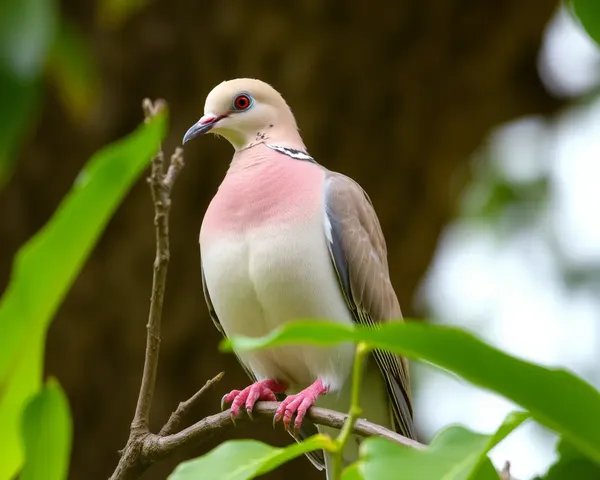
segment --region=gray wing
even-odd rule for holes
[[[356,322],[363,325],[372,326],[379,322],[400,320],[402,315],[398,301],[390,280],[387,259],[387,250],[384,237],[377,217],[369,197],[357,183],[344,175],[326,170],[325,191],[325,202],[326,218],[330,225],[326,225],[328,245],[332,259],[344,296]],[[395,427],[397,432],[410,438],[416,438],[411,401],[408,366],[405,359],[397,355],[376,349],[373,355],[386,383]]]
[[[227,337],[218,318],[210,297],[206,283],[204,271],[201,264],[202,278],[202,286],[205,299],[209,312],[211,318],[218,331],[226,338]],[[298,432],[298,438],[295,437],[292,432],[288,432],[296,441],[300,441],[318,433],[316,426],[308,420],[305,420]],[[313,465],[321,471],[325,466],[324,453],[320,450],[306,453],[306,455]],[[238,357],[238,361],[246,373],[253,382],[256,382],[256,378],[252,371],[243,364]],[[283,394],[275,394],[280,402],[286,395]]]

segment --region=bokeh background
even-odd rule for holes
[[[294,111],[311,154],[327,167],[351,175],[371,194],[387,239],[392,277],[406,316],[464,326],[512,353],[548,365],[564,365],[599,386],[600,294],[600,53],[559,2],[546,0],[481,2],[473,0],[352,2],[308,0],[277,2],[154,0],[132,2],[63,0],[58,8],[61,39],[36,90],[16,159],[0,193],[0,286],[6,286],[14,253],[48,219],[91,153],[132,130],[142,120],[141,99],[161,97],[169,102],[171,126],[165,150],[177,147],[185,130],[201,116],[205,95],[221,80],[243,76],[262,78],[281,91]],[[70,475],[74,479],[108,478],[127,437],[141,375],[154,250],[152,207],[146,183],[140,180],[116,214],[53,323],[48,336],[46,371],[59,378],[71,402],[75,431]],[[218,333],[210,322],[202,296],[197,238],[203,214],[227,167],[232,149],[225,141],[207,137],[186,147],[186,166],[175,188],[171,220],[171,258],[164,315],[161,360],[152,420],[158,429],[174,408],[220,370],[227,375],[194,413],[196,418],[218,411],[221,395],[248,382],[233,356],[217,353]],[[445,424],[458,422],[480,431],[494,431],[512,405],[429,366],[413,366],[418,427],[424,442]],[[524,480],[544,471],[553,459],[554,437],[542,428],[528,425],[494,450],[496,464],[511,459],[514,475]],[[256,437],[275,444],[288,444],[289,436],[265,423],[244,426],[149,469],[143,479],[163,479],[181,459],[202,453],[226,438]],[[267,476],[272,479],[321,477],[303,457]]]

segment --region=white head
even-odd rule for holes
[[[305,150],[293,114],[283,98],[275,89],[266,83],[255,79],[242,78],[222,82],[213,89],[207,97],[204,109],[204,115],[186,133],[183,139],[183,144],[195,137],[208,132],[216,133],[224,137],[232,144],[236,151],[242,150],[261,143],[271,143],[291,148]]]

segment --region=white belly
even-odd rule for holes
[[[321,219],[314,218],[315,225],[280,225],[276,228],[266,226],[231,235],[220,235],[218,239],[204,240],[202,234],[200,238],[202,261],[208,290],[217,315],[226,335],[263,336],[283,323],[301,319],[327,319],[351,324],[352,318],[341,292],[327,247]],[[240,353],[239,357],[255,374],[258,379],[273,378],[284,382],[290,387],[288,394],[304,388],[319,378],[334,391],[338,391],[346,380],[352,365],[354,349],[350,343],[327,348],[308,345],[296,345],[261,351]]]

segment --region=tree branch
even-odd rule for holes
[[[133,433],[144,433],[148,432],[149,419],[155,384],[159,355],[161,320],[168,265],[170,257],[168,218],[171,204],[170,197],[172,186],[183,165],[183,151],[179,147],[172,156],[166,175],[164,169],[164,155],[162,151],[158,152],[152,162],[151,174],[148,180],[151,190],[155,213],[154,217],[156,244],[156,255],[154,263],[153,280],[149,317],[147,327],[147,337],[144,367],[141,386],[133,422],[131,428]],[[144,105],[147,120],[164,108],[164,103],[157,101],[154,105],[146,98]]]
[[[149,435],[149,420],[154,391],[159,355],[161,319],[169,256],[169,236],[168,221],[171,202],[170,196],[173,185],[184,164],[183,159],[183,149],[177,148],[171,158],[165,174],[164,154],[161,149],[152,160],[149,182],[154,206],[154,217],[156,244],[156,255],[153,272],[153,280],[147,331],[145,358],[141,385],[135,412],[131,426],[129,438],[118,465],[111,478],[116,479],[135,478],[148,462],[139,455],[145,437]],[[166,107],[166,103],[161,100],[154,102],[145,98],[142,105],[146,122]]]
[[[206,417],[180,432],[163,437],[155,435],[146,438],[142,452],[142,456],[154,460],[165,457],[182,448],[201,444],[215,435],[233,427],[243,421],[249,421],[249,418],[245,412],[236,418],[234,425],[230,415],[231,411],[228,410]],[[398,434],[383,427],[363,419],[358,419],[354,425],[353,432],[362,436],[379,436],[408,447],[420,449],[425,448],[423,444]],[[317,425],[323,425],[341,429],[349,415],[318,407],[311,407],[305,417]],[[271,421],[280,402],[266,402],[262,401],[256,403],[252,413],[254,420],[265,419]]]
[[[159,436],[166,436],[175,433],[182,422],[184,418],[203,395],[207,391],[217,383],[220,381],[225,372],[221,372],[213,378],[207,381],[205,385],[195,394],[189,400],[179,403],[177,408],[171,415],[167,422],[159,432]]]

